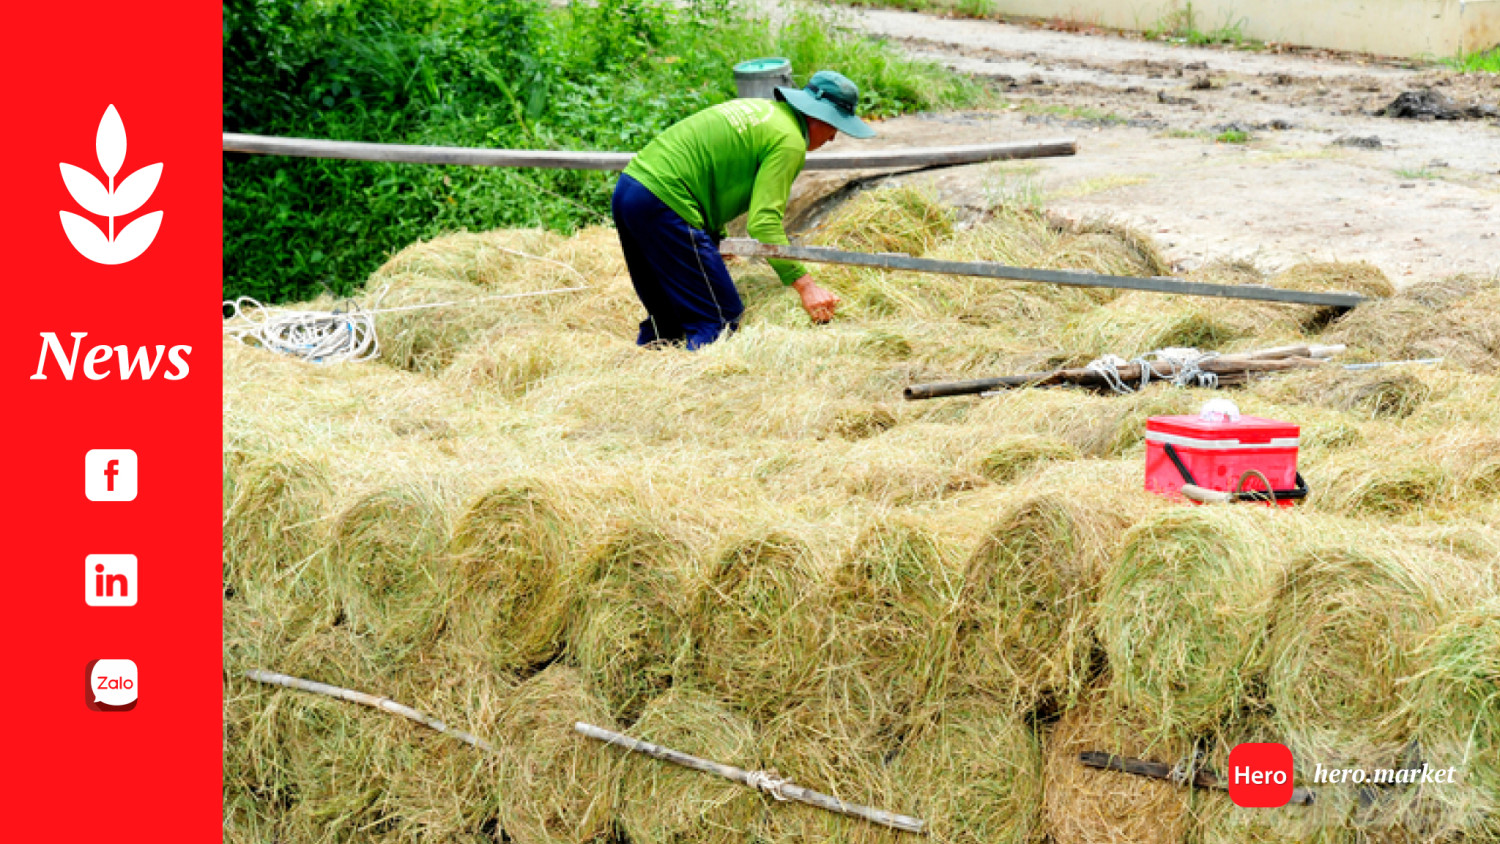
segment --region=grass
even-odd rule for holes
[[[1279,742],[1379,716],[1379,740],[1419,735],[1433,766],[1465,764],[1469,798],[1493,794],[1496,505],[1500,459],[1492,412],[1500,398],[1500,283],[1455,278],[1392,291],[1379,271],[1366,265],[1313,264],[1270,275],[1244,263],[1200,269],[1194,280],[1365,290],[1377,299],[1339,318],[1301,308],[839,267],[816,271],[845,304],[833,324],[814,327],[772,273],[753,261],[732,268],[748,307],[741,330],[700,352],[635,348],[639,310],[613,230],[591,227],[569,235],[533,229],[454,234],[410,245],[366,281],[410,301],[549,289],[572,274],[514,251],[571,265],[591,286],[577,294],[381,316],[381,360],[320,368],[229,341],[225,347],[225,840],[385,840],[602,842],[626,828],[632,840],[892,841],[868,826],[669,769],[572,736],[573,719],[657,737],[853,801],[928,818],[935,841],[1243,840],[1218,810],[1200,818],[1193,795],[1170,784],[1080,768],[1078,750],[1108,750],[1174,764],[1190,731],[1212,748],[1242,734]],[[967,217],[916,191],[864,193],[825,223],[822,243],[916,250],[929,257],[1144,276],[1171,273],[1149,237],[1107,221],[1065,222],[1038,208],[1000,204]],[[1248,413],[1299,423],[1310,499],[1292,510],[1189,508],[1140,491],[1145,420],[1225,397]],[[1230,351],[1274,345],[1345,342],[1349,360],[1444,356],[1447,363],[1400,379],[1330,369],[1269,377],[1231,393],[1156,386],[1125,397],[1059,389],[913,403],[899,398],[905,384],[1027,371],[1183,343]],[[391,697],[497,744],[494,758],[383,712],[239,680],[253,666]],[[1339,705],[1325,720],[1293,686],[1305,681]],[[1466,585],[1426,601],[1431,573]],[[1448,817],[1482,841],[1484,829],[1456,806]]]
[[[1455,69],[1468,72],[1500,73],[1500,47],[1484,51],[1479,51],[1468,53],[1456,58],[1445,60],[1443,63]]]
[[[1226,130],[1215,135],[1213,139],[1216,143],[1239,144],[1248,144],[1252,139],[1252,135],[1248,132],[1241,130]]]
[[[1263,50],[1264,43],[1246,37],[1243,33],[1244,18],[1235,19],[1232,14],[1218,27],[1206,30],[1199,28],[1200,23],[1192,2],[1188,0],[1180,9],[1175,7],[1141,32],[1149,39],[1201,46],[1225,45],[1238,49]]]
[[[337,3],[286,3],[279,0],[231,0],[225,4],[225,129],[238,132],[372,142],[485,147],[638,151],[664,128],[696,111],[736,96],[731,66],[750,56],[786,56],[799,84],[819,68],[836,68],[860,84],[862,113],[877,118],[918,110],[966,107],[992,101],[985,87],[934,65],[905,59],[891,46],[832,30],[809,12],[795,12],[776,27],[725,0],[701,0],[680,5],[656,0],[605,0],[561,6],[533,0],[349,0]],[[249,295],[273,303],[350,292],[403,245],[443,233],[504,227],[541,227],[566,232],[608,221],[613,175],[601,172],[471,167],[440,167],[240,155],[225,157],[225,296]]]
[[[1399,177],[1403,179],[1418,180],[1433,180],[1441,178],[1442,174],[1437,170],[1426,167],[1419,167],[1417,168],[1398,168],[1393,172]]]

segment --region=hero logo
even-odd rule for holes
[[[92,262],[108,265],[124,264],[140,256],[153,243],[161,224],[164,212],[156,211],[139,216],[116,234],[115,219],[134,213],[151,198],[162,174],[163,163],[154,163],[129,175],[116,187],[115,177],[124,163],[128,143],[123,123],[115,107],[111,103],[102,117],[96,133],[96,153],[99,165],[108,180],[108,187],[89,171],[67,163],[60,163],[61,175],[68,191],[77,203],[90,213],[108,219],[108,234],[87,218],[65,211],[59,211],[62,225],[69,240],[77,251]]]
[[[1294,762],[1291,750],[1281,743],[1241,743],[1232,748],[1228,759],[1229,771],[1228,791],[1233,803],[1241,807],[1279,807],[1288,804],[1294,789]]]
[[[182,345],[167,346],[155,345],[153,353],[145,347],[138,347],[133,352],[129,346],[94,345],[83,356],[83,374],[87,379],[96,381],[109,378],[112,373],[109,362],[118,357],[119,380],[129,380],[138,372],[142,380],[150,380],[162,366],[164,356],[169,363],[162,376],[167,381],[183,380],[190,373],[186,357],[192,352],[192,346]],[[42,343],[36,372],[30,376],[30,380],[47,380],[46,370],[50,353],[64,379],[71,381],[78,364],[81,340],[89,335],[85,332],[71,332],[73,340],[71,351],[67,353],[55,332],[41,332]]]

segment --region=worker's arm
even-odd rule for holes
[[[748,235],[761,242],[782,245],[791,243],[784,230],[785,208],[792,184],[803,166],[806,150],[792,145],[785,145],[778,148],[761,163],[752,192],[747,224]],[[793,287],[799,295],[804,309],[814,321],[825,322],[832,318],[839,302],[835,295],[814,283],[806,268],[798,262],[778,259],[767,259],[784,284]]]
[[[791,187],[805,160],[806,151],[791,143],[779,146],[760,163],[750,199],[747,222],[747,232],[750,237],[765,243],[784,245],[791,244],[784,230],[784,214]],[[782,283],[789,286],[807,274],[806,268],[798,262],[768,258],[768,262],[777,273]]]

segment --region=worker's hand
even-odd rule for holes
[[[804,275],[791,285],[801,297],[802,306],[814,322],[825,323],[832,319],[840,302],[839,298],[831,292],[815,284],[810,275]]]

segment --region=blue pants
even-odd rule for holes
[[[637,342],[640,346],[659,341],[684,341],[690,351],[715,341],[723,332],[735,329],[745,308],[718,251],[717,239],[693,227],[631,176],[621,174],[612,198],[612,213],[635,291],[648,314],[641,324]]]

